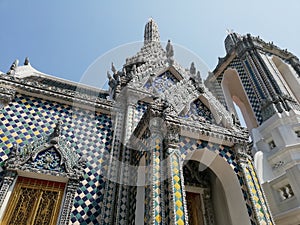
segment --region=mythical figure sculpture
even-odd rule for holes
[[[167,60],[170,65],[172,65],[174,61],[173,58],[174,54],[174,50],[170,40],[169,39],[166,47],[166,52]]]
[[[112,61],[111,65],[111,69],[114,75],[115,73],[116,75],[117,71]]]
[[[202,80],[201,75],[199,70],[196,75],[196,82],[200,83],[201,84],[202,84]]]
[[[127,72],[125,67],[123,67],[122,72],[122,76],[126,76]]]
[[[109,96],[111,100],[113,100],[115,96],[115,94],[116,88],[118,84],[118,80],[116,78],[118,78],[118,74],[117,76],[115,79],[115,75],[113,78],[111,75],[109,72],[110,71],[107,71],[107,75],[109,82],[108,80],[109,90]]]
[[[166,47],[166,52],[167,58],[170,58],[174,56],[174,52],[173,47],[170,40],[169,39]]]
[[[190,74],[194,76],[195,74],[196,76],[196,69],[194,63],[195,62],[192,62],[190,68]]]

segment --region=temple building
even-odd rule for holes
[[[295,225],[300,224],[300,169],[299,165],[300,153],[300,66],[299,59],[294,55],[286,50],[280,49],[271,42],[267,43],[262,40],[258,37],[253,37],[250,35],[242,36],[235,33],[230,33],[225,40],[225,46],[227,54],[224,58],[219,58],[219,63],[215,69],[206,80],[205,84],[218,100],[225,106],[228,111],[236,113],[234,105],[238,106],[242,113],[246,123],[252,139],[252,155],[259,180],[267,197],[268,203],[275,221],[279,225]]]
[[[300,174],[299,170],[300,144],[300,102],[299,81],[300,67],[299,60],[289,52],[250,35],[242,36],[231,32],[225,39],[226,56],[220,59],[217,66],[204,81],[192,62],[188,70],[179,64],[171,41],[162,47],[157,24],[151,18],[145,25],[143,46],[135,55],[125,59],[123,67],[118,71],[112,63],[112,71],[107,73],[109,90],[103,90],[48,75],[34,69],[27,58],[21,67],[16,59],[8,72],[0,74],[0,159],[1,163],[0,206],[0,224],[42,224],[49,225],[60,224],[105,225],[119,224],[238,225],[295,225],[300,223]],[[241,112],[248,128],[241,126],[238,118],[237,107]]]

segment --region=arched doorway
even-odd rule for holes
[[[190,218],[189,220],[190,224],[204,225],[211,224],[224,225],[222,224],[231,225],[250,224],[250,220],[237,176],[229,164],[221,157],[216,153],[207,149],[199,149],[192,152],[186,156],[183,165],[185,185],[187,207]]]
[[[184,163],[183,170],[186,195],[187,208],[188,210],[189,225],[198,225],[215,224],[215,211],[213,201],[213,189],[213,179],[216,178],[212,171],[208,167],[202,171],[200,162],[192,160],[189,160]]]
[[[232,69],[227,69],[224,73],[221,85],[222,87],[228,109],[231,112],[236,112],[234,104],[239,107],[240,110],[242,114],[244,120],[249,130],[258,126],[255,116],[244,89],[240,79],[236,70]]]

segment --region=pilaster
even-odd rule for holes
[[[59,223],[57,224],[61,225],[65,225],[69,224],[70,219],[71,215],[71,211],[73,206],[75,194],[79,185],[79,184],[78,180],[76,180],[70,179],[67,184],[67,185],[64,202],[63,203],[62,210]]]
[[[13,171],[6,171],[4,177],[3,176],[3,181],[0,191],[0,208],[2,207],[4,200],[7,194],[9,189],[13,183],[16,177],[17,173]]]
[[[105,190],[104,195],[102,207],[103,212],[101,218],[100,224],[104,225],[108,225],[113,224],[116,219],[115,215],[115,211],[118,197],[117,195],[119,186],[120,185],[119,180],[119,171],[121,163],[120,162],[120,157],[122,145],[122,141],[121,139],[123,135],[123,123],[125,116],[124,104],[119,105],[114,107],[113,110],[114,115],[112,115],[114,118],[114,130],[112,148],[110,154],[109,163],[106,176]]]
[[[163,140],[164,136],[163,131],[164,131],[162,117],[161,119],[162,113],[161,108],[156,104],[151,110],[151,117],[149,126],[151,134],[150,139],[151,176],[151,181],[150,193],[152,198],[151,201],[151,214],[150,224],[156,224],[154,225],[162,224],[166,224],[165,206],[164,197],[164,180],[163,176],[165,169],[163,151]]]
[[[168,164],[167,169],[168,167],[168,194],[169,192],[168,201],[168,207],[171,211],[166,215],[170,217],[170,224],[179,225],[188,224],[188,216],[186,204],[185,192],[184,188],[183,169],[180,152],[178,144],[179,140],[179,127],[173,125],[169,125],[167,129],[167,135],[165,145],[166,143],[167,160]]]
[[[118,181],[118,188],[116,194],[117,201],[116,202],[116,211],[114,217],[114,224],[130,224],[134,223],[134,218],[131,216],[135,214],[135,203],[137,170],[137,166],[132,164],[133,151],[136,149],[131,149],[128,143],[129,139],[132,134],[134,128],[133,125],[134,116],[136,105],[138,101],[138,97],[132,93],[131,93],[129,89],[124,89],[119,96],[116,101],[116,107],[120,107],[123,111],[118,113],[120,118],[117,126],[123,127],[119,134],[117,138],[122,143],[119,143],[118,148],[114,151],[119,151],[118,164],[117,168],[118,176],[117,183]]]
[[[246,187],[246,193],[244,193],[244,198],[249,198],[251,206],[251,210],[254,214],[254,218],[251,214],[248,208],[249,215],[251,219],[255,224],[260,225],[264,225],[266,224],[271,225],[275,224],[270,211],[269,207],[267,203],[266,198],[258,179],[256,173],[254,166],[253,166],[251,157],[247,153],[247,146],[238,145],[234,148],[236,148],[238,158],[237,160],[240,170],[243,182]]]

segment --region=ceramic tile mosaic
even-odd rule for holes
[[[171,161],[172,181],[172,185],[174,196],[174,197],[175,217],[176,224],[180,225],[184,225],[185,223],[185,217],[184,208],[183,197],[182,184],[180,171],[181,171],[179,160],[175,154],[174,153],[171,157]]]
[[[105,182],[103,178],[107,168],[107,158],[111,149],[112,133],[110,116],[76,108],[54,102],[42,100],[38,98],[34,98],[23,95],[17,95],[15,99],[8,105],[2,109],[0,116],[1,125],[0,134],[0,158],[2,163],[6,160],[13,145],[18,144],[21,146],[52,132],[58,119],[62,122],[62,134],[72,145],[80,155],[86,155],[87,161],[84,177],[81,181],[76,195],[71,217],[71,224],[98,224],[98,220],[101,213],[100,203],[103,197],[103,188]]]
[[[254,168],[252,163],[248,159],[248,163],[249,167],[245,169],[246,171],[246,179],[248,183],[248,185],[250,189],[250,195],[252,195],[252,199],[254,202],[257,213],[259,224],[272,224],[271,219],[270,213],[267,207],[266,206],[266,202],[262,193],[262,189],[260,185]]]
[[[137,102],[133,115],[133,124],[132,128],[133,127],[132,131],[134,131],[134,130],[138,124],[140,120],[146,111],[148,106],[147,105],[146,103],[142,102],[138,101],[140,102]]]
[[[231,149],[230,147],[216,144],[209,143],[206,141],[204,141],[192,139],[185,137],[181,137],[179,144],[180,148],[181,154],[182,159],[184,159],[188,154],[197,149],[202,149],[206,148],[216,153],[226,160],[237,174],[238,170],[236,159],[234,153]]]
[[[238,70],[237,71],[242,83],[247,96],[250,102],[250,104],[255,114],[257,120],[260,125],[262,123],[261,106],[260,102],[259,101],[259,95],[263,95],[262,91],[259,91],[259,85],[255,85],[256,88],[258,88],[258,93],[256,93],[256,89],[254,89],[250,79],[241,61],[237,58],[235,58],[228,66],[228,68],[232,68],[236,70]],[[223,78],[223,74],[217,78],[218,85],[221,87],[221,83]],[[223,105],[225,103],[223,98],[223,92],[221,89],[221,93],[219,93],[218,99],[223,99],[222,101]],[[248,69],[251,76],[255,76],[252,71],[251,67],[249,66],[248,67]],[[248,65],[250,65],[245,62],[246,64],[244,65]]]
[[[117,201],[119,224],[127,224],[134,221],[133,213],[136,203],[135,199],[136,187],[124,186],[119,186],[118,201],[112,192],[116,189],[117,184],[106,179],[110,152],[112,144],[112,124],[110,116],[76,108],[70,106],[17,94],[15,99],[1,111],[0,118],[1,123],[0,138],[0,155],[2,164],[9,155],[11,149],[14,144],[23,145],[34,140],[51,133],[57,121],[62,120],[62,134],[72,145],[80,155],[85,155],[87,159],[84,176],[81,181],[75,197],[74,205],[72,209],[70,224],[94,225],[103,219],[103,214],[109,214],[114,210],[110,204],[105,204],[105,192],[110,193],[111,201]],[[145,223],[149,224],[154,218],[156,224],[171,223],[171,209],[168,201],[169,197],[169,188],[173,188],[175,199],[175,215],[177,224],[184,224],[185,219],[183,202],[183,194],[181,189],[180,166],[178,161],[172,159],[173,184],[169,187],[167,181],[161,181],[161,160],[165,157],[162,148],[159,138],[154,140],[154,150],[150,155],[149,151],[144,152],[147,164],[153,163],[154,167],[145,176],[154,181],[153,185],[145,186]],[[210,143],[206,141],[196,140],[181,136],[179,144],[180,152],[182,161],[190,153],[198,149],[207,149],[216,153],[228,163],[237,175],[240,181],[241,187],[252,224],[256,224],[251,200],[254,196],[249,193],[245,182],[249,182],[259,201],[255,206],[261,210],[261,215],[267,217],[263,196],[256,177],[249,170],[249,175],[252,181],[244,179],[236,160],[235,155],[230,147]],[[143,155],[138,151],[126,150],[122,158],[133,165],[138,162]],[[138,103],[132,121],[137,124],[148,106],[143,103]],[[44,156],[41,154],[37,159],[37,166]],[[108,217],[104,218],[103,224],[110,224]],[[150,137],[144,144],[149,148]],[[126,174],[125,178],[131,179]],[[52,157],[58,157],[55,153]]]

